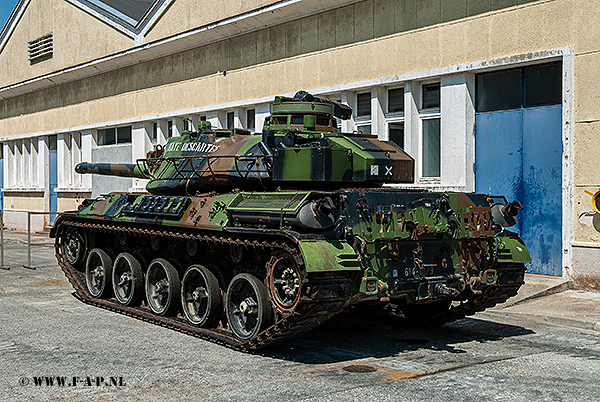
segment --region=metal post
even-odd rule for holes
[[[27,214],[28,237],[28,265],[23,265],[24,268],[26,268],[34,270],[37,268],[31,265],[31,212],[28,211]]]
[[[4,266],[4,245],[3,224],[3,212],[5,211],[0,211],[0,245],[1,249],[0,254],[0,269],[10,270],[10,268]]]

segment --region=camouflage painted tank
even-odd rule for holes
[[[413,191],[381,186],[385,184],[413,182],[414,160],[398,147],[369,135],[338,133],[336,119],[348,119],[352,112],[347,106],[300,92],[293,98],[275,97],[272,114],[267,119],[261,136],[242,130],[213,130],[203,121],[196,132],[187,131],[135,164],[82,163],[76,167],[77,172],[146,178],[148,194],[115,193],[82,202],[77,211],[64,213],[57,219],[50,235],[56,238],[57,259],[82,301],[237,348],[253,349],[276,344],[306,332],[351,306],[384,311],[423,323],[445,323],[485,309],[516,294],[523,281],[524,263],[531,261],[526,247],[516,234],[504,229],[515,224],[520,204],[500,197],[478,194]]]

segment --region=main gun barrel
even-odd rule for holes
[[[110,163],[90,163],[84,162],[78,164],[75,168],[75,172],[82,174],[94,174],[125,177],[132,177],[144,179],[149,178],[136,164]]]

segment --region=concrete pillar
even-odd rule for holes
[[[208,112],[206,115],[206,120],[211,123],[211,125],[213,129],[219,128],[223,127],[220,124],[218,111],[217,113],[216,111],[214,112]]]
[[[163,146],[167,143],[168,127],[168,121],[166,120],[160,120],[158,121],[157,122],[157,144],[163,145]]]
[[[341,102],[346,104],[354,110],[353,114],[351,115],[350,119],[346,120],[341,120],[341,132],[350,133],[355,130],[355,125],[354,116],[356,113],[356,95],[354,92],[346,91],[341,93]]]
[[[132,163],[136,163],[137,160],[145,158],[148,150],[152,149],[151,135],[153,127],[151,122],[145,122],[141,123],[137,123],[132,126]],[[145,191],[145,187],[148,180],[134,178],[132,181],[132,187],[129,191]]]
[[[190,116],[190,117],[192,121],[192,130],[197,132],[200,119],[200,115],[198,114],[194,114]]]
[[[70,177],[68,175],[68,165],[70,165],[70,156],[68,153],[66,142],[70,140],[70,134],[61,133],[57,135],[57,161],[58,173],[57,188],[63,189],[68,187]]]
[[[254,131],[258,133],[262,133],[263,128],[265,119],[271,114],[271,107],[270,103],[265,103],[263,104],[259,104],[254,107],[255,111],[255,129]]]
[[[172,137],[181,136],[183,125],[183,117],[176,117],[172,118],[173,123],[172,128]]]
[[[37,138],[37,184],[38,188],[44,189],[44,210],[49,211],[50,202],[49,181],[49,177],[48,173],[49,167],[49,153],[48,149],[47,136],[42,136]]]
[[[222,111],[217,111],[217,124],[216,128],[224,129],[227,125],[227,111],[224,111],[220,110]]]
[[[81,131],[81,156],[82,162],[92,162],[92,150],[95,145],[94,135],[92,130]],[[88,175],[81,175],[81,186],[87,191],[91,191],[92,183],[92,175],[86,174]]]
[[[76,188],[81,188],[82,182],[82,175],[78,174],[74,171],[75,167],[82,161],[82,154],[81,150],[82,146],[82,136],[80,132],[72,133],[71,138],[71,165],[70,169],[72,180],[72,186]]]
[[[420,131],[421,133],[418,102],[420,97],[419,92],[420,87],[419,83],[413,82],[405,84],[405,113],[405,144],[406,150],[415,160],[415,182],[420,176],[421,169],[420,154]]]
[[[474,182],[473,170],[474,152],[467,153],[467,149],[474,150],[474,139],[472,133],[472,129],[474,122],[474,107],[470,99],[465,74],[442,76],[440,84],[441,107],[440,112],[441,123],[440,127],[441,133],[441,175],[443,185],[467,189],[467,182]]]
[[[378,136],[379,140],[388,140],[388,134],[386,129],[385,114],[384,109],[386,102],[385,97],[387,93],[386,89],[382,87],[373,87],[371,90],[371,133]]]
[[[11,172],[9,166],[10,166],[9,162],[11,153],[9,146],[9,141],[6,141],[2,143],[3,151],[3,155],[4,157],[2,162],[3,164],[3,188],[10,187],[10,182],[9,173]]]

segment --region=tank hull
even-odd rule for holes
[[[351,306],[404,317],[420,323],[439,324],[455,320],[505,301],[516,293],[523,282],[524,264],[530,260],[526,247],[516,235],[495,229],[488,197],[479,194],[410,192],[394,189],[373,188],[314,191],[237,192],[183,196],[112,194],[104,198],[84,202],[77,211],[60,215],[50,235],[56,238],[57,259],[81,301],[213,341],[246,350],[275,345],[308,331]]]

